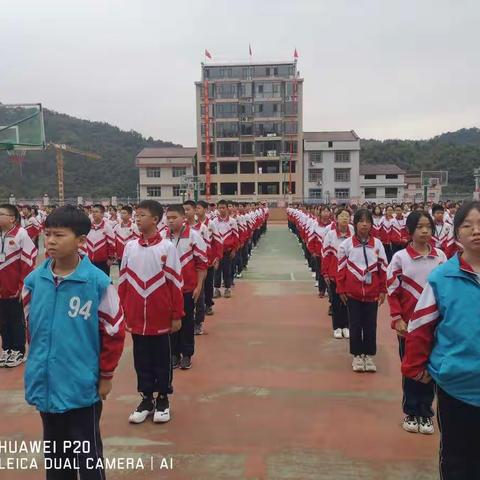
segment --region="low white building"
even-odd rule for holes
[[[379,165],[369,164],[360,166],[360,189],[362,201],[381,203],[402,203],[404,199],[406,183],[405,178],[405,171],[393,164]]]
[[[316,132],[304,132],[303,164],[304,180],[304,200],[308,203],[333,203],[354,202],[358,201],[360,195],[359,180],[360,148],[360,139],[352,129],[351,131]]]
[[[182,191],[181,184],[183,176],[193,176],[194,157],[196,153],[196,148],[169,147],[167,148],[144,148],[136,157],[136,165],[139,170],[139,194],[140,200],[149,199],[153,199],[165,204],[182,203]],[[188,198],[188,191],[187,194],[185,198]]]

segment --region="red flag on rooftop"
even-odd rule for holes
[[[296,59],[298,58],[298,53],[296,48],[295,48],[293,57]]]
[[[209,58],[210,59],[212,59],[212,57],[210,53],[206,48],[205,50],[205,56]]]

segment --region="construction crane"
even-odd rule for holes
[[[63,144],[49,143],[48,146],[55,149],[56,157],[58,188],[59,204],[64,205],[65,198],[64,195],[64,152],[74,153],[75,154],[94,159],[99,159],[102,157],[95,153],[83,151]]]

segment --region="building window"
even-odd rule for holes
[[[285,122],[284,126],[284,130],[285,134],[297,134],[298,131],[297,122]]]
[[[334,174],[335,182],[350,182],[350,169],[334,169]]]
[[[386,179],[398,179],[398,174],[386,174]]]
[[[322,197],[322,189],[320,188],[312,188],[314,189],[309,189],[309,198],[316,199],[321,199]]]
[[[333,148],[333,141],[328,141],[328,148]]]
[[[257,163],[257,170],[259,174],[266,174],[279,173],[280,169],[280,163],[277,161],[260,161],[258,162]]]
[[[215,162],[211,162],[210,165],[210,173],[213,174],[217,174],[217,163]],[[202,175],[206,174],[206,163],[204,162],[200,162],[199,167],[200,165],[200,174]]]
[[[146,176],[149,178],[157,178],[161,177],[161,168],[159,167],[155,167],[153,168],[147,168],[146,171]]]
[[[241,142],[241,154],[244,155],[253,155],[253,142]]]
[[[216,129],[217,133],[216,138],[220,138],[239,137],[239,124],[235,122],[230,122],[232,123],[217,123],[216,125],[217,131]]]
[[[365,174],[364,177],[365,180],[376,180],[377,175],[375,174]]]
[[[317,163],[321,163],[322,161],[322,152],[320,151],[312,151],[310,152],[309,153],[309,158],[311,162]]]
[[[259,182],[258,185],[258,193],[261,195],[278,195],[279,193],[279,183],[277,182]]]
[[[213,195],[217,195],[218,191],[218,187],[217,183],[211,183],[210,186],[210,194]],[[201,189],[200,190],[200,195],[206,195],[206,188],[205,186]]]
[[[290,162],[291,164],[291,172],[294,173],[296,172],[296,161],[289,162],[291,161],[288,160],[284,160],[286,161],[282,161],[282,173],[289,173],[290,171]]]
[[[336,151],[335,154],[335,162],[338,163],[346,163],[350,162],[350,152],[348,151]]]
[[[240,146],[239,142],[217,142],[217,157],[238,157],[239,155],[239,150]]]
[[[240,173],[243,174],[254,174],[255,172],[255,162],[253,161],[249,162],[240,162]]]
[[[161,187],[159,186],[147,186],[147,197],[161,197]]]
[[[220,194],[223,195],[237,195],[237,187],[238,189],[237,183],[221,183],[220,186]]]
[[[377,189],[374,187],[367,187],[364,189],[365,199],[371,199],[376,198],[377,194]]]
[[[220,162],[220,174],[236,174],[238,170],[238,163],[236,162]]]
[[[241,123],[240,126],[240,134],[243,136],[252,136],[253,134],[253,124],[251,123]]]
[[[392,187],[388,188],[385,188],[385,198],[397,198],[398,194],[398,188]]]
[[[338,199],[348,199],[350,196],[350,189],[346,188],[337,188],[339,189],[335,189],[335,197]]]
[[[186,175],[186,167],[172,167],[172,175],[174,178],[181,177]]]
[[[282,183],[282,193],[285,194],[289,194],[289,183],[290,182],[286,181]],[[291,193],[293,194],[297,193],[296,192],[295,182],[293,180],[291,183]]]
[[[181,189],[180,185],[177,185],[173,186],[173,196],[176,197],[180,197],[181,195]]]
[[[308,181],[311,182],[315,182],[313,183],[319,182],[323,180],[323,169],[318,169],[312,168],[308,170]]]
[[[243,182],[241,183],[240,184],[240,191],[241,195],[254,195],[255,193],[255,182]]]

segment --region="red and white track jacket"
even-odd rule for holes
[[[431,241],[431,245],[436,248],[442,250],[450,259],[450,252],[454,246],[453,230],[453,226],[452,226],[445,222],[440,223],[435,223],[435,229],[432,236]]]
[[[328,231],[323,242],[321,270],[322,276],[326,277],[333,281],[336,281],[338,266],[338,259],[337,254],[341,243],[354,234],[354,230],[352,226],[348,224],[348,230],[346,234],[342,234],[337,228]]]
[[[0,255],[6,257],[4,261],[0,263],[0,299],[15,298],[21,293],[25,277],[33,270],[36,258],[38,252],[30,237],[25,229],[19,226],[16,226],[7,232],[0,232]]]
[[[126,244],[130,241],[140,237],[140,233],[136,224],[130,221],[125,225],[118,223],[113,230],[114,237],[115,243],[115,255],[117,259],[122,259],[124,249]]]
[[[342,242],[338,251],[338,268],[336,280],[338,294],[345,294],[349,297],[362,302],[373,302],[377,301],[380,293],[387,293],[387,287],[386,282],[387,260],[383,245],[380,240],[370,236],[366,245],[363,246],[359,239],[355,235]],[[366,264],[365,255],[367,260],[368,265]]]
[[[223,255],[223,249],[221,241],[218,236],[215,223],[211,221],[207,216],[204,222],[198,222],[193,226],[200,234],[204,240],[207,246],[207,255],[209,263],[209,267],[213,265],[216,260],[220,260]]]
[[[124,311],[127,327],[130,332],[141,335],[160,335],[170,333],[173,321],[184,317],[182,288],[183,284],[180,261],[176,248],[169,240],[162,239],[158,233],[153,237],[147,240],[142,237],[127,243],[122,259],[118,291]]]
[[[388,299],[392,321],[390,326],[394,329],[396,320],[402,319],[408,324],[412,316],[418,301],[427,283],[428,276],[434,268],[447,261],[446,255],[440,250],[433,247],[428,255],[420,255],[410,243],[405,249],[395,253],[387,270]]]
[[[388,245],[391,244],[392,230],[392,224],[393,218],[391,218],[383,217],[381,221],[380,239],[384,245]]]
[[[92,223],[91,229],[87,236],[86,241],[87,252],[89,259],[93,262],[104,262],[115,257],[115,244],[113,231],[107,221],[103,220],[99,225]]]
[[[324,242],[325,237],[328,232],[335,229],[335,224],[331,221],[324,223],[320,221],[316,221],[314,225],[314,229],[307,244],[307,248],[311,254],[319,257],[322,256],[322,250]]]
[[[382,239],[383,217],[379,217],[373,216],[373,222],[371,234],[376,238]]]
[[[400,245],[404,246],[408,243],[409,237],[408,233],[406,229],[406,219],[402,216],[401,220],[395,216],[391,222],[391,235],[390,239],[392,244]]]
[[[164,232],[165,234],[167,227],[168,229],[168,224],[166,216],[166,214],[164,214],[162,218],[158,224],[157,225],[157,229],[163,237],[164,235],[165,237]]]
[[[230,217],[223,218],[219,216],[214,221],[216,229],[218,233],[218,237],[223,245],[223,252],[225,253],[238,250],[239,245],[239,238],[238,227],[237,223],[234,218]]]
[[[21,222],[21,226],[26,230],[29,236],[32,240],[35,240],[40,234],[42,230],[42,226],[40,222],[33,216],[32,216],[28,218],[22,218]]]
[[[183,288],[184,293],[193,292],[197,286],[197,272],[208,268],[207,245],[199,233],[188,225],[184,225],[179,237],[175,238],[167,228],[167,237],[176,248],[179,256],[181,267],[181,271],[184,283]]]

